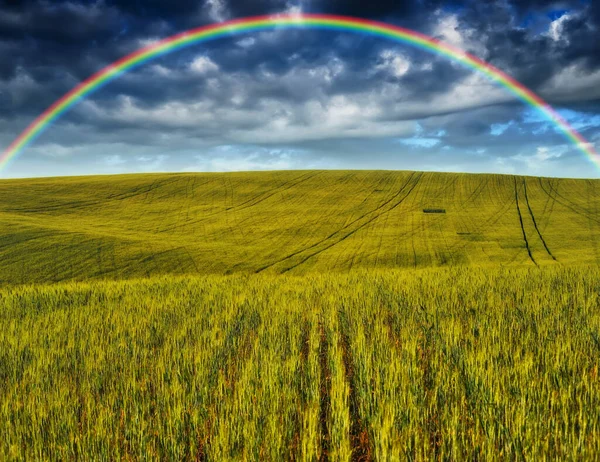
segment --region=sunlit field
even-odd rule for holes
[[[374,171],[288,171],[281,172],[139,175],[0,181],[0,281],[6,283],[53,282],[64,280],[113,279],[171,274],[283,273],[299,275],[317,271],[345,271],[358,268],[418,268],[442,266],[537,266],[600,262],[600,180],[573,180],[495,175]],[[425,213],[423,209],[442,209],[446,213]]]
[[[600,457],[600,256],[600,181],[410,172],[287,172],[264,173],[144,175],[1,181],[0,194],[0,460],[549,460],[594,460]]]
[[[162,277],[144,281],[81,283],[9,288],[0,292],[3,308],[0,314],[0,454],[3,459],[83,459],[318,460],[349,460],[351,455],[384,460],[396,459],[419,460],[593,459],[600,453],[600,392],[598,373],[600,358],[600,272],[597,268],[555,269],[480,269],[397,271],[360,271],[347,275]]]

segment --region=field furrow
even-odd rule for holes
[[[597,262],[600,223],[597,181],[440,173],[369,171],[291,171],[218,174],[178,174],[21,180],[0,181],[0,247],[0,281],[5,284],[83,279],[117,279],[169,274],[219,274],[268,272],[302,274],[314,271],[348,271],[363,268],[421,268],[437,266],[511,266]],[[428,209],[440,209],[443,213],[427,213]]]

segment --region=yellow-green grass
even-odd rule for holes
[[[597,460],[600,455],[600,309],[600,268],[556,265],[539,268],[463,268],[404,270],[359,270],[345,274],[192,276],[165,276],[144,280],[80,282],[0,288],[0,460],[325,460],[435,460]]]
[[[0,414],[0,460],[463,460],[592,460],[600,458],[600,265],[600,182],[511,176],[379,171],[291,171],[254,173],[133,175],[0,181]],[[426,208],[446,213],[423,213]]]
[[[284,171],[278,172],[132,175],[12,180],[0,180],[0,283],[6,284],[68,280],[115,279],[171,274],[289,273],[298,275],[318,271],[344,271],[360,268],[416,268],[446,266],[540,266],[579,263],[593,264],[600,261],[600,181],[489,175],[377,171]],[[446,213],[423,213],[426,208],[445,209]]]

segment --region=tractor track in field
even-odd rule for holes
[[[313,178],[320,174],[322,172],[314,172],[301,175],[285,182],[277,187],[269,189],[261,194],[260,196],[252,198],[236,205],[229,206],[222,212],[215,213],[223,213],[231,210],[240,211],[255,206],[281,192],[286,191],[297,185]]]
[[[304,229],[319,229],[319,225],[332,219],[331,210],[324,206],[318,215],[305,215],[298,213],[290,214],[285,210],[281,210],[269,217],[269,222],[285,222],[289,224],[293,223],[295,226],[293,235],[282,236],[281,229],[273,228],[263,237],[272,240],[281,248],[305,248],[312,247],[314,242],[314,233],[304,235],[301,231]],[[353,175],[346,175],[339,181],[329,181],[326,174],[323,179],[325,181],[318,187],[329,188],[333,188],[332,195],[335,195],[339,191],[344,192],[344,186]],[[290,203],[297,207],[292,210],[300,210],[305,206],[306,196],[296,194],[291,198]],[[319,202],[311,205],[318,210],[321,209]],[[239,224],[251,219],[257,220],[255,216],[243,220],[238,223]],[[263,260],[268,257],[261,255],[259,258]],[[311,220],[306,220],[306,216],[311,216]],[[302,239],[297,239],[299,234]]]
[[[280,192],[287,190],[322,173],[323,172],[313,172],[301,175],[278,186],[260,194],[259,196],[248,200],[241,204],[228,206],[226,209],[218,211],[208,215],[204,215],[197,219],[186,223],[187,226],[198,224],[216,216],[224,214],[232,210],[236,212],[250,208],[263,202]],[[160,231],[164,233],[171,231],[176,227],[171,226]],[[268,194],[267,197],[263,195]],[[249,202],[254,201],[256,202],[249,203]],[[287,185],[287,187],[281,188]]]
[[[320,379],[319,388],[320,392],[319,405],[320,441],[320,445],[321,451],[319,459],[320,462],[328,462],[330,449],[330,436],[327,423],[331,405],[330,404],[331,373],[328,364],[328,355],[329,347],[326,333],[321,320],[319,323],[319,351]]]
[[[516,177],[514,177],[514,185],[515,199],[516,207],[518,214],[520,225],[522,231],[523,239],[530,259],[537,267],[538,265],[533,257],[531,249],[528,241],[527,236],[524,225],[523,220],[522,214],[520,209],[519,202],[517,183]]]
[[[414,213],[421,209],[421,205],[415,205],[416,196],[412,195],[413,202],[411,206],[407,207],[404,212],[406,214],[410,213],[411,217],[411,230],[403,233],[396,237],[396,240],[411,238],[411,243],[413,254],[413,264],[416,268],[418,258],[416,252],[414,237],[419,232],[415,227],[415,215]],[[427,198],[430,201],[437,202],[440,197],[446,193],[450,189],[456,185],[458,178],[454,178],[444,185],[438,193]],[[422,233],[431,229],[435,223],[430,223],[426,225],[422,222],[421,231]],[[384,215],[386,216],[386,221],[383,228],[387,227],[388,216],[392,209],[391,209],[381,214],[380,216],[375,218],[376,221]],[[419,177],[419,182],[411,189],[411,193],[417,186],[420,188],[424,186]],[[394,261],[398,262],[397,254]]]
[[[28,243],[36,240],[45,239],[57,235],[53,232],[46,232],[43,234],[31,236],[27,236],[22,239],[15,242],[9,242],[5,245],[2,241],[6,238],[7,235],[0,236],[0,251],[3,251],[5,249],[12,248],[15,246]],[[16,236],[20,237],[20,234],[11,234],[10,237]]]
[[[588,180],[587,197],[588,207],[593,211],[594,215],[599,216],[597,202],[592,206],[591,196],[592,198],[592,189],[593,191],[593,196],[598,197],[596,193],[596,184],[598,183]],[[588,219],[588,227],[593,248],[594,249],[595,261],[598,262],[599,256],[598,243],[594,232],[593,231],[595,227],[594,226],[591,219]]]
[[[546,200],[542,213],[542,217],[546,217],[546,215],[551,216],[554,208],[556,201],[555,197],[545,194],[546,198]],[[541,178],[538,178],[538,184],[541,183]],[[540,188],[541,190],[541,186],[540,184]],[[549,205],[549,209],[548,211],[548,207]],[[549,222],[549,217],[548,220]]]
[[[411,215],[411,227],[410,236],[412,249],[413,257],[413,268],[417,268],[418,264],[417,255],[416,251],[415,240],[414,238],[416,234],[415,225],[415,217],[413,212]]]
[[[241,312],[236,318],[228,330],[221,346],[217,349],[208,366],[209,371],[209,390],[216,390],[220,373],[226,380],[225,387],[230,395],[234,396],[241,368],[247,363],[258,339],[258,331],[262,322],[260,314],[255,311]],[[210,415],[214,415],[217,407],[215,396],[211,393],[208,399],[206,417],[203,423],[204,431],[199,442],[199,446],[194,460],[205,461],[209,458],[205,448],[210,447],[214,422],[210,419]]]
[[[434,196],[429,200],[437,201],[446,191],[457,184],[457,178],[454,178],[447,184]],[[412,226],[411,231],[407,231],[396,238],[398,239],[407,239],[415,236],[419,231],[415,229],[414,224],[414,212],[411,216],[411,220]],[[391,208],[382,212],[377,216],[372,219],[369,223],[365,223],[365,225],[378,220],[382,218],[386,217],[386,222],[390,212],[401,203],[397,203]],[[405,213],[409,213],[418,211],[421,207],[413,205],[406,210]],[[426,225],[422,224],[421,231],[426,231],[430,229],[434,224],[430,224]],[[419,185],[415,184],[409,193],[417,187],[423,185],[420,181],[422,174],[417,182]],[[368,212],[360,217],[352,221],[352,223],[358,221],[362,218],[372,212]],[[356,253],[352,258],[351,266],[354,266],[354,262],[356,258]],[[386,204],[390,202],[390,199],[384,202]],[[358,247],[359,248],[364,244],[361,242]],[[402,186],[403,190],[407,184],[406,184]],[[413,249],[413,255],[417,252]],[[330,247],[323,249],[323,251],[327,250]],[[405,200],[409,194],[402,199]],[[385,204],[381,204],[378,208],[379,208]],[[414,241],[413,246],[414,248]],[[414,200],[414,194],[413,197]],[[416,262],[416,256],[415,259]],[[397,263],[397,257],[396,260]]]
[[[363,248],[366,241],[365,239],[361,239],[358,243],[352,256],[350,260],[349,269],[355,266],[356,262],[356,259],[360,254],[361,249]],[[368,199],[370,197],[377,192],[383,191],[385,189],[380,189],[381,184],[384,180],[382,177],[377,184],[375,189],[371,190],[365,197],[359,206],[365,203]],[[390,179],[385,178],[386,182]],[[348,221],[347,219],[345,226]]]
[[[385,231],[389,229],[388,225],[391,214],[389,213],[383,213],[384,218],[384,222],[379,235],[379,241],[376,252],[375,257],[375,264],[377,267],[379,260],[379,256],[381,253]],[[364,243],[367,239],[361,239],[357,248],[357,252],[362,248]],[[373,225],[379,220],[380,216],[373,221]],[[371,229],[375,229],[374,225]]]
[[[419,304],[415,310],[422,333],[427,343],[434,344],[446,359],[449,365],[458,372],[461,384],[464,391],[465,403],[469,412],[473,415],[478,415],[480,419],[488,418],[495,422],[501,429],[508,443],[516,448],[519,452],[520,459],[525,460],[523,446],[515,441],[510,428],[503,423],[502,414],[492,399],[493,393],[485,384],[475,381],[462,354],[463,347],[450,347],[440,332],[438,320],[430,313],[424,305]],[[437,453],[437,445],[440,435],[435,412],[433,418],[427,422],[430,439],[430,445],[434,447],[435,460],[438,460]],[[421,363],[424,367],[424,386],[426,389],[430,371],[430,364],[429,351],[425,350]],[[489,416],[481,413],[482,405],[493,411]],[[469,429],[474,430],[472,422]]]
[[[481,224],[477,225],[477,232],[480,233],[492,226],[496,224],[500,218],[510,210],[515,199],[511,200],[507,200],[497,208],[497,210],[493,213]],[[450,247],[450,251],[459,250],[463,250],[470,244],[463,242],[459,241],[455,243]]]
[[[587,217],[591,215],[591,211],[587,209],[581,204],[576,202],[572,199],[566,196],[559,191],[559,186],[562,181],[558,179],[554,179],[554,181],[549,181],[550,188],[554,193],[568,204],[574,208],[578,210],[580,215]]]
[[[594,218],[590,211],[583,208],[579,205],[566,198],[558,192],[558,188],[551,183],[550,179],[548,182],[548,186],[549,190],[545,187],[543,182],[543,178],[539,178],[538,180],[541,187],[544,192],[558,203],[563,206],[569,209],[576,214],[588,220],[593,221],[600,225],[600,217]]]
[[[359,406],[359,399],[356,392],[357,386],[355,376],[355,365],[350,346],[350,340],[347,329],[343,327],[347,324],[346,314],[338,310],[338,318],[339,324],[342,355],[346,377],[349,387],[349,408],[351,423],[350,428],[351,462],[366,461],[373,461],[370,437],[366,423],[361,420]]]
[[[528,197],[526,181],[524,178],[523,180],[524,195],[527,207],[536,231],[545,249],[548,254],[554,261],[558,261],[552,253],[549,248],[537,224],[533,211],[532,211]]]
[[[299,254],[309,251],[330,240],[340,233],[344,232],[348,227],[372,214],[377,214],[361,225],[348,232],[345,236],[324,248],[319,250],[305,258],[306,259],[297,264],[282,271],[286,272],[303,263],[311,257],[320,253],[337,244],[356,232],[374,220],[378,215],[377,213],[385,206],[391,202],[403,192],[414,177],[416,173],[412,172],[406,181],[397,193],[381,204],[333,232],[324,238],[309,246],[298,250],[274,262],[268,264],[256,270],[255,273],[259,273],[278,264],[290,259]],[[392,207],[393,208],[400,204],[405,197]]]
[[[420,232],[429,231],[436,223],[422,224],[420,230],[416,229],[414,222],[414,213],[421,209],[421,206],[415,205],[414,202],[415,198],[413,194],[413,205],[407,208],[404,213],[411,213],[411,231],[406,231],[398,236],[396,236],[396,240],[404,239],[408,240],[410,237],[413,251],[413,265],[416,267],[418,259],[413,238]],[[436,201],[452,187],[456,185],[457,179],[455,178],[443,187],[436,195],[428,199],[431,201]],[[373,219],[375,221],[381,218],[393,209],[385,211]],[[416,183],[410,192],[416,188],[417,184]],[[423,184],[419,181],[418,185],[419,187]],[[407,195],[404,199],[405,199],[409,196]],[[396,263],[398,261],[396,257]],[[398,203],[394,208],[397,207]]]
[[[283,270],[282,273],[285,273],[308,261],[311,258],[329,249],[342,242],[383,215],[388,213],[397,207],[408,197],[418,184],[422,175],[422,174],[416,176],[415,182],[399,200],[386,210],[380,211],[385,205],[389,204],[392,200],[400,195],[406,188],[411,180],[409,180],[393,198],[389,200],[381,207],[379,207],[375,210],[364,215],[360,218],[353,221],[352,224],[367,216],[370,213],[376,213],[373,217],[368,218],[366,221],[355,228],[349,231],[339,239],[328,244],[323,248],[317,250],[304,258],[299,262]],[[341,229],[330,235],[331,236],[310,247],[313,248],[329,240],[335,235],[342,232],[344,230]],[[302,253],[307,250],[297,252],[296,254]],[[289,259],[286,257],[283,261]]]
[[[467,203],[472,201],[473,199],[479,195],[481,191],[483,191],[488,184],[489,182],[489,176],[485,176],[479,183],[476,187],[470,194],[467,198],[460,203],[459,208],[463,208]]]
[[[466,205],[470,203],[474,203],[476,198],[479,198],[481,192],[485,190],[489,182],[489,177],[487,176],[481,179],[477,185],[466,198],[462,199],[458,205],[458,210],[466,210]],[[476,228],[477,226],[470,214],[464,214],[460,221],[461,224],[464,225],[466,230],[470,230],[474,227]]]
[[[65,202],[32,208],[9,208],[2,210],[3,212],[24,213],[37,213],[50,212],[64,209],[77,210],[100,205],[106,205],[107,201],[121,201],[145,194],[147,194],[158,187],[155,180],[154,182],[133,188],[117,194],[111,194],[103,198],[89,200]],[[160,184],[172,182],[177,180],[170,179],[168,180],[163,180]]]

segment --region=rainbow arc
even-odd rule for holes
[[[84,98],[90,96],[93,92],[125,72],[156,58],[195,44],[233,35],[283,28],[311,28],[344,31],[371,35],[414,46],[439,55],[445,56],[485,75],[493,81],[504,87],[518,98],[544,115],[565,137],[600,168],[600,155],[595,151],[593,146],[547,103],[533,92],[502,71],[475,56],[437,39],[415,31],[380,22],[349,17],[314,14],[285,14],[281,15],[244,18],[201,27],[171,36],[141,49],[111,64],[90,77],[63,96],[36,118],[5,150],[0,156],[0,170],[15,158],[57,119]]]

